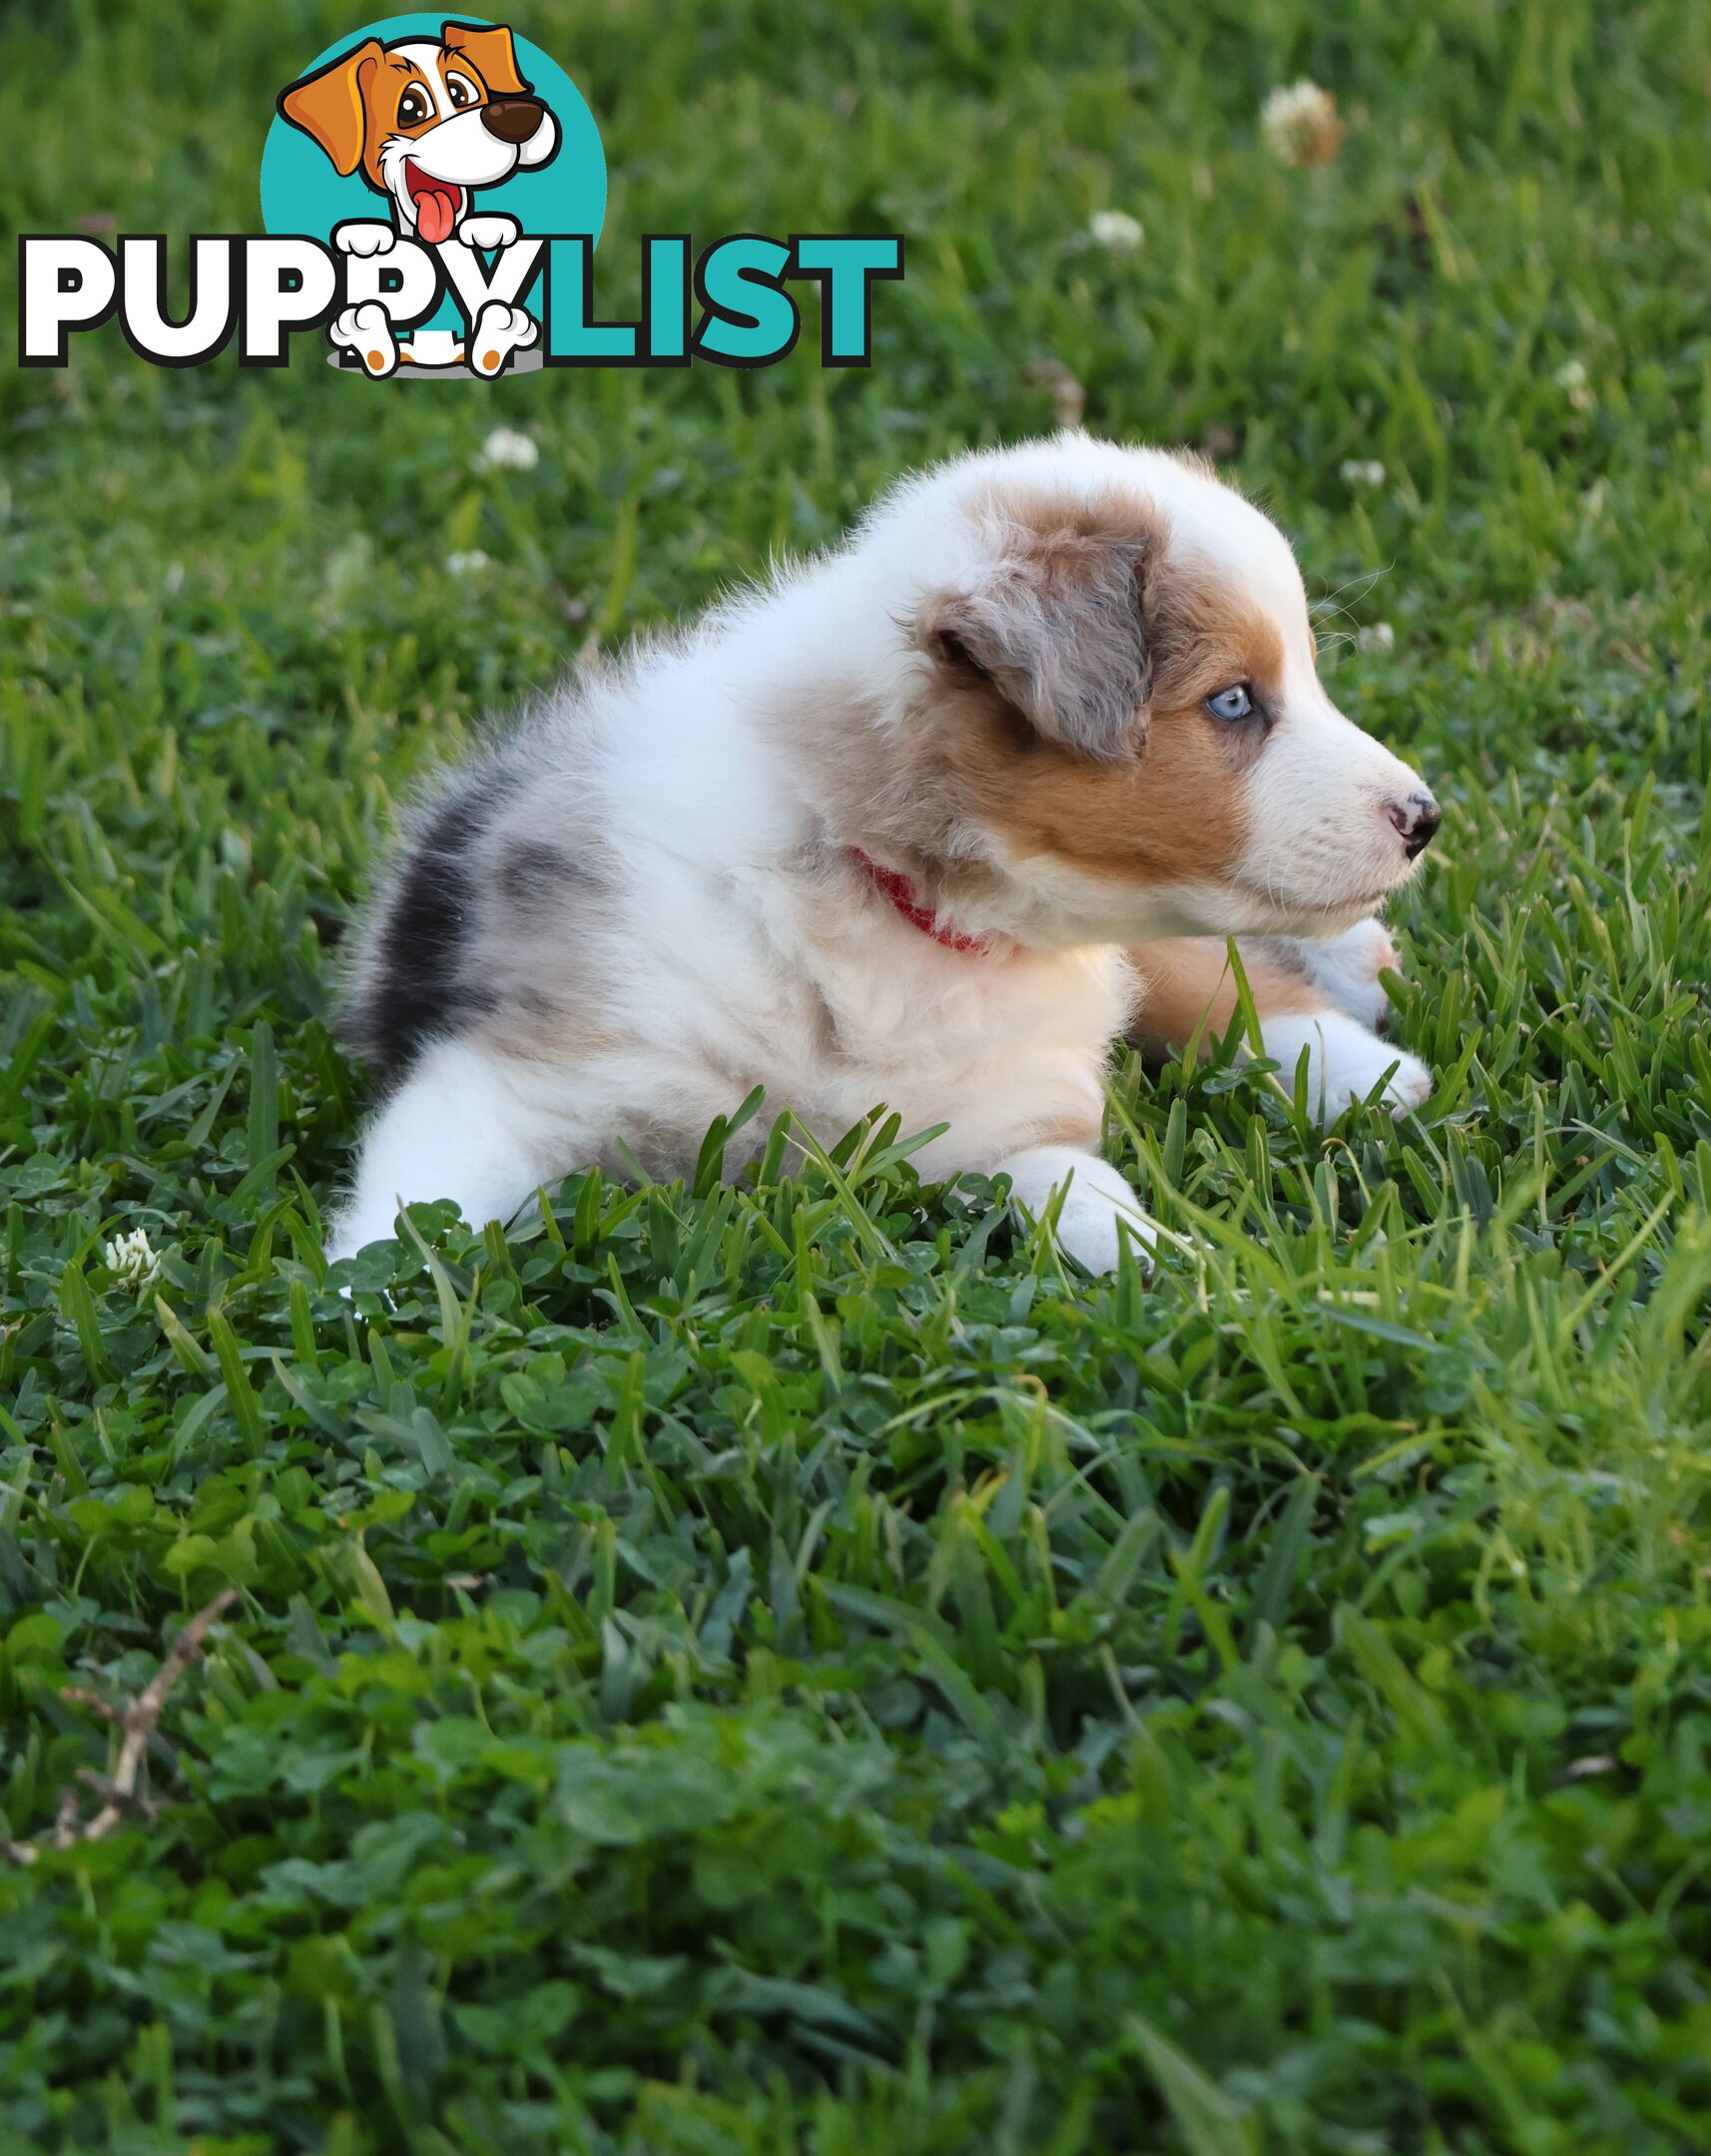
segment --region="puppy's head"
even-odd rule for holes
[[[395,202],[400,228],[435,246],[450,238],[474,188],[498,184],[519,169],[543,166],[555,155],[559,142],[558,122],[519,75],[511,30],[445,22],[441,40],[405,39],[385,47],[372,37],[284,91],[279,101],[280,114],[318,143],[342,177],[359,171],[369,187]]]
[[[1196,461],[1069,436],[964,460],[906,488],[868,524],[861,551],[883,560],[894,547],[908,588],[890,604],[912,650],[896,737],[919,785],[946,789],[959,852],[999,869],[1016,932],[1040,940],[1137,940],[1172,933],[1332,933],[1371,912],[1413,874],[1438,814],[1423,779],[1349,721],[1322,687],[1303,585],[1288,543],[1265,516]]]

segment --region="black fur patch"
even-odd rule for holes
[[[456,1032],[465,1021],[494,1007],[492,997],[461,975],[460,961],[474,894],[470,852],[489,820],[502,789],[493,781],[481,787],[467,787],[431,810],[411,838],[394,884],[384,902],[371,973],[351,1011],[356,1046],[385,1086],[400,1082],[429,1040]]]
[[[506,848],[497,867],[498,886],[505,899],[520,913],[534,915],[548,909],[567,888],[589,889],[596,881],[566,851],[548,842],[535,839],[519,839]]]

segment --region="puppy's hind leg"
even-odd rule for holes
[[[502,1056],[467,1039],[428,1045],[399,1088],[388,1097],[362,1138],[353,1188],[328,1227],[328,1256],[347,1258],[370,1242],[391,1238],[400,1204],[451,1198],[471,1227],[509,1218],[540,1184],[575,1167],[565,1126],[527,1105],[510,1079]]]

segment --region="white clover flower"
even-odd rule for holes
[[[108,1241],[103,1248],[103,1261],[118,1282],[138,1288],[145,1286],[155,1277],[160,1263],[146,1230],[139,1228]]]
[[[1555,370],[1553,377],[1555,384],[1564,391],[1572,407],[1581,411],[1589,409],[1593,401],[1586,368],[1579,358],[1570,358]]]
[[[1335,157],[1345,130],[1332,95],[1305,78],[1286,88],[1278,88],[1267,99],[1261,114],[1261,131],[1268,147],[1281,162],[1299,167],[1327,164]]]
[[[490,557],[485,551],[478,549],[451,552],[446,558],[445,565],[447,572],[454,577],[468,577],[476,575],[485,570],[490,564]]]
[[[519,430],[499,425],[490,432],[475,460],[476,469],[485,471],[502,470],[528,471],[534,469],[539,460],[539,447],[532,436]]]
[[[1387,477],[1386,466],[1379,460],[1345,459],[1339,468],[1341,479],[1352,489],[1376,490],[1384,485]]]
[[[1089,235],[1096,246],[1113,255],[1133,254],[1142,246],[1145,236],[1144,229],[1139,221],[1127,213],[1119,210],[1105,210],[1095,213],[1089,223]]]
[[[1357,647],[1361,652],[1387,654],[1394,650],[1396,641],[1394,626],[1388,620],[1361,627],[1357,634]]]

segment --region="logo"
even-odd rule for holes
[[[280,92],[261,161],[262,236],[198,233],[187,240],[185,308],[168,307],[171,255],[165,235],[123,236],[111,247],[84,235],[25,235],[20,244],[19,363],[67,366],[71,338],[113,318],[138,356],[165,366],[203,365],[236,341],[240,365],[286,365],[292,336],[312,336],[331,365],[372,379],[494,379],[550,366],[769,366],[788,356],[801,335],[800,287],[818,284],[822,365],[862,367],[870,362],[872,285],[903,276],[900,235],[737,234],[699,245],[688,233],[643,236],[640,320],[601,320],[594,304],[594,260],[606,209],[606,163],[595,119],[568,73],[510,25],[406,13],[370,24],[326,49]]]
[[[579,92],[560,68],[505,27],[401,16],[333,49],[282,92],[262,162],[262,214],[269,233],[312,231],[346,259],[342,303],[327,326],[336,359],[382,379],[401,366],[493,374],[540,364],[541,323],[523,296],[538,267],[539,239],[525,246],[524,233],[597,241],[605,208],[606,174],[598,132]]]

